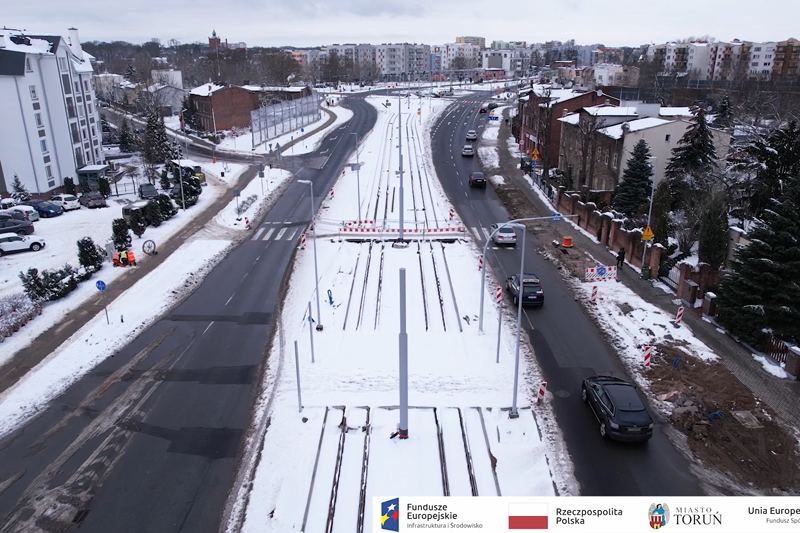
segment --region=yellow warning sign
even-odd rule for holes
[[[538,155],[534,154],[531,157],[531,161],[538,161],[539,159]]]
[[[652,230],[649,225],[647,227],[642,234],[642,239],[645,241],[651,241],[654,235]]]
[[[539,153],[538,148],[534,147],[533,151],[532,152],[532,157],[537,157],[537,159],[540,154]]]

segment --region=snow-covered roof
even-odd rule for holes
[[[689,107],[661,107],[659,113],[660,116],[677,117],[689,117],[693,116]]]
[[[305,88],[305,86],[279,87],[275,86],[273,87],[269,86],[245,85],[240,88],[253,92],[302,92]]]
[[[622,125],[627,123],[630,132],[635,132],[671,123],[672,121],[662,119],[653,117],[647,117],[603,128],[599,130],[599,132],[612,138],[617,139],[621,139],[623,130]]]
[[[208,97],[214,92],[224,88],[225,86],[213,84],[214,83],[207,83],[202,85],[191,90],[190,94],[198,96]]]
[[[564,117],[558,119],[559,121],[573,125],[577,125],[579,123],[580,115],[577,113],[572,113]]]
[[[10,30],[0,30],[0,36],[5,37],[5,46],[3,50],[33,54],[53,54],[52,43],[45,39],[27,36]],[[27,37],[30,44],[14,42],[12,37],[19,41],[21,39]]]
[[[172,160],[173,163],[183,167],[191,167],[200,166],[196,162],[190,159],[175,159],[177,160]]]
[[[98,172],[110,168],[106,165],[87,165],[85,166],[78,169],[77,168],[78,172]]]
[[[601,105],[582,108],[589,114],[595,116],[632,117],[639,116],[635,107],[621,107],[606,105]]]

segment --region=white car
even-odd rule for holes
[[[0,237],[0,256],[10,253],[29,250],[34,251],[38,251],[45,247],[45,243],[44,239],[34,237],[8,234],[2,234]]]
[[[474,130],[468,130],[466,134],[466,140],[477,140],[477,132]]]
[[[10,208],[6,211],[16,211],[23,212],[26,216],[29,221],[34,222],[40,220],[40,216],[37,210],[31,206],[25,205],[18,205]]]
[[[517,240],[515,229],[510,226],[502,226],[499,222],[491,225],[490,233],[493,233],[492,238],[493,242],[498,245],[503,245],[516,246]]]
[[[472,146],[470,145],[465,145],[462,149],[462,156],[470,157],[474,156],[474,150]]]
[[[64,211],[80,209],[81,205],[77,197],[72,195],[62,194],[52,196],[51,202],[62,207]]]

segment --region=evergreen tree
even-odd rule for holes
[[[76,189],[74,181],[71,177],[65,177],[63,180],[63,185],[65,194],[74,195],[76,194]]]
[[[765,209],[771,204],[772,199],[782,196],[785,183],[795,177],[800,176],[800,129],[797,122],[792,121],[783,127],[773,131],[768,136],[755,139],[745,148],[738,161],[733,165],[731,169],[756,175],[745,188],[744,194],[749,198],[749,205],[751,214],[756,217],[760,217]]]
[[[653,172],[650,160],[651,152],[646,141],[642,138],[634,147],[632,155],[628,161],[623,177],[613,201],[613,208],[631,218],[647,209],[653,185],[652,180]]]
[[[31,197],[30,193],[25,185],[21,181],[15,172],[14,177],[12,184],[12,189],[11,196],[15,201],[20,202],[28,201]]]
[[[156,227],[160,226],[163,220],[160,208],[158,202],[155,200],[150,200],[146,205],[143,211],[144,221],[145,219],[146,224],[151,226]]]
[[[47,300],[49,297],[49,291],[37,268],[29,268],[27,273],[20,272],[19,276],[22,282],[24,293],[33,301]]]
[[[722,129],[728,129],[733,127],[733,109],[729,97],[726,93],[718,106],[716,115],[713,123],[715,127]]]
[[[163,119],[157,112],[151,112],[148,116],[145,132],[145,137],[143,147],[143,156],[146,162],[152,165],[161,164],[168,160],[173,158],[174,154],[172,144],[167,136],[165,125]]]
[[[721,321],[731,332],[747,341],[758,345],[770,332],[785,341],[795,343],[800,342],[800,286],[796,280],[796,274],[800,266],[800,245],[797,238],[800,233],[800,178],[794,177],[787,183],[785,195],[778,199],[773,199],[770,208],[764,211],[763,220],[757,221],[747,236],[751,244],[737,250],[731,265],[732,272],[723,278],[718,291]]]
[[[159,194],[157,200],[160,211],[162,216],[162,220],[167,220],[172,217],[177,213],[177,209],[170,198],[165,194]]]
[[[111,195],[110,185],[108,179],[104,177],[100,177],[98,181],[98,185],[99,193],[103,195],[106,199]]]
[[[727,205],[722,195],[715,195],[705,206],[699,222],[698,247],[699,261],[706,263],[716,270],[722,266],[727,256],[728,248],[728,220]]]
[[[123,117],[120,127],[119,144],[120,151],[126,153],[134,152],[136,149],[136,140],[129,126],[127,119]]]
[[[123,76],[126,80],[133,82],[135,82],[137,77],[137,71],[133,64],[129,64],[127,67],[125,72]]]
[[[196,129],[195,110],[194,106],[188,95],[183,99],[182,111],[181,115],[187,128]]]
[[[124,218],[120,218],[112,220],[112,238],[116,250],[121,252],[126,251],[131,239],[128,232],[129,228],[128,224]]]
[[[651,228],[654,234],[653,243],[659,243],[666,246],[668,243],[668,238],[671,233],[670,212],[672,200],[668,182],[663,179],[656,188],[653,199],[653,208],[651,222]]]
[[[94,273],[100,270],[106,255],[106,253],[100,246],[96,245],[90,237],[85,237],[77,241],[78,251],[78,257],[79,263],[86,271]]]
[[[147,226],[142,210],[137,209],[132,211],[129,224],[131,230],[139,239],[144,234]]]
[[[710,192],[717,161],[712,132],[707,123],[705,110],[701,107],[696,106],[691,109],[694,117],[692,124],[686,131],[676,146],[672,151],[672,155],[666,166],[665,175],[670,182],[670,186],[673,193],[677,192],[680,205],[684,206],[693,204],[692,200],[697,199],[702,203]]]
[[[161,173],[160,180],[160,185],[163,191],[168,191],[171,189],[171,184],[168,173],[166,168],[164,168]]]

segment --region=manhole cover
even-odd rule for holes
[[[731,414],[744,426],[751,429],[762,428],[763,426],[759,422],[757,418],[749,411],[732,411]]]
[[[564,390],[558,390],[553,392],[554,395],[561,398],[565,398],[570,396],[570,394],[568,391]]]

